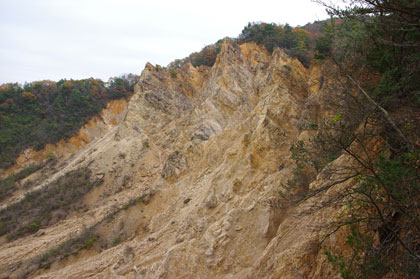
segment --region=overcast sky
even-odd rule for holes
[[[178,1],[154,0],[0,0],[0,83],[11,82],[21,82],[48,79],[57,81],[62,78],[77,79],[93,77],[106,80],[110,77],[128,73],[140,74],[147,61],[165,66],[176,58],[183,58],[207,45],[227,36],[236,37],[248,22],[258,21],[280,23],[288,23],[295,26],[327,18],[324,8],[308,0],[273,1],[263,0],[248,0],[236,1],[222,0],[202,1],[176,0]]]

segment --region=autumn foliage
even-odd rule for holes
[[[0,167],[4,168],[9,167],[23,150],[29,147],[39,149],[48,143],[54,143],[61,139],[71,137],[93,116],[101,111],[109,100],[129,97],[133,92],[133,88],[138,79],[134,74],[120,77],[112,78],[106,83],[98,79],[70,80],[62,80],[55,82],[46,80],[29,83],[22,86],[16,83],[0,84]]]

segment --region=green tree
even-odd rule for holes
[[[32,147],[38,150],[48,143],[54,143],[63,138],[71,137],[93,116],[100,112],[109,100],[128,97],[132,94],[134,85],[138,81],[138,76],[129,74],[112,80],[108,88],[103,81],[95,79],[73,80],[61,80],[57,83],[50,81],[37,81],[30,83],[26,83],[22,86],[16,83],[0,85],[0,167],[6,168],[12,165],[17,156],[26,148]]]
[[[341,99],[332,104],[338,111],[336,116],[322,121],[315,126],[316,135],[306,148],[292,148],[298,163],[302,166],[302,161],[316,173],[322,170],[330,179],[325,180],[325,184],[315,189],[307,189],[290,199],[299,202],[323,194],[325,198],[312,210],[332,206],[341,209],[339,217],[329,223],[330,235],[345,227],[351,232],[346,238],[351,254],[327,253],[329,260],[338,266],[343,278],[416,278],[420,276],[420,174],[419,170],[420,134],[418,99],[420,84],[415,78],[419,76],[420,16],[420,1],[378,1],[356,0],[344,9],[324,4],[336,21],[328,35],[319,38],[318,54],[335,61],[336,80],[340,81],[344,93]],[[341,154],[346,155],[351,163],[337,166],[328,162]]]

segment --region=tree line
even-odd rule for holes
[[[96,115],[106,106],[107,102],[114,99],[127,98],[132,95],[134,86],[138,79],[135,75],[131,74],[119,77],[112,78],[106,83],[98,79],[67,80],[63,79],[57,82],[45,80],[28,83],[21,85],[16,83],[0,84],[0,168],[6,168],[11,166],[22,151],[29,147],[40,150],[48,143],[55,143],[61,139],[73,136],[92,116]]]

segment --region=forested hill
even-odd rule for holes
[[[127,98],[133,94],[133,88],[138,79],[135,75],[130,74],[116,78],[111,78],[107,84],[100,79],[62,80],[55,82],[46,80],[29,83],[22,86],[16,83],[11,83],[0,85],[0,168],[6,168],[12,165],[17,157],[25,148],[32,147],[37,151],[48,143],[55,143],[61,139],[73,136],[92,116],[96,115],[106,106],[107,102],[114,99]]]

